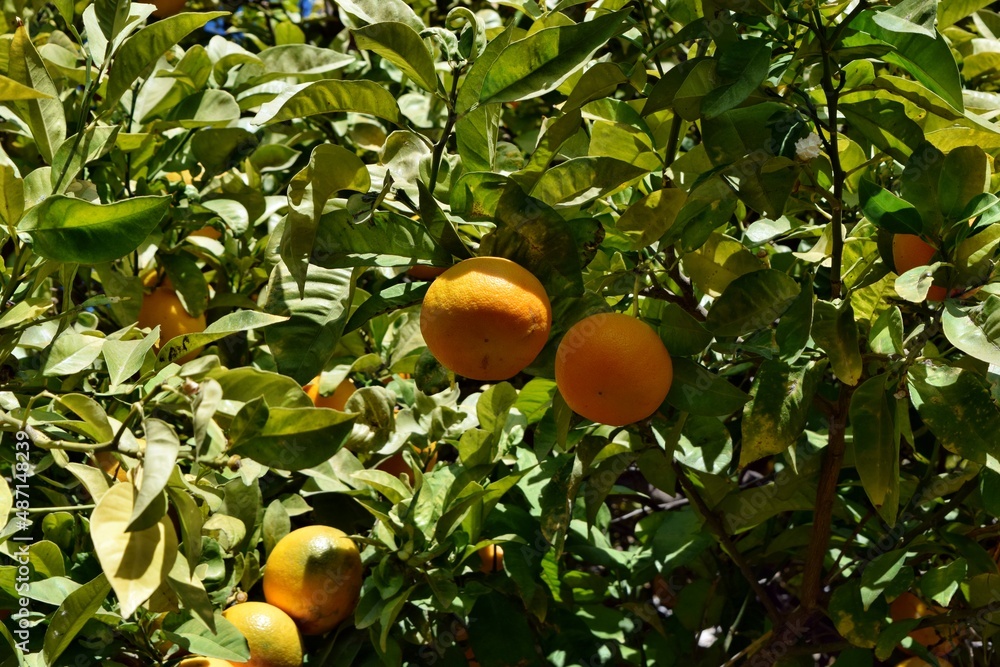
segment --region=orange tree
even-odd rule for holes
[[[193,0],[181,14],[126,0],[6,0],[0,48],[0,586],[0,665],[463,665],[756,665],[995,664],[1000,536],[1000,289],[993,280],[1000,230],[997,105],[1000,18],[985,1],[513,0],[490,2],[355,0],[230,4]],[[497,275],[448,266],[488,255],[509,260]]]

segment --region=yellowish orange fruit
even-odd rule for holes
[[[899,663],[898,663],[896,667],[934,667],[931,664],[921,658],[915,656],[906,659]],[[938,656],[938,667],[952,667],[952,663]]]
[[[167,286],[161,286],[144,296],[138,319],[138,326],[145,328],[152,328],[159,325],[161,330],[157,347],[173,338],[185,334],[202,332],[206,327],[206,319],[203,313],[195,318],[185,310],[175,292]],[[199,350],[194,350],[182,360],[194,358]]]
[[[96,462],[102,470],[111,477],[123,482],[128,480],[127,472],[116,457],[110,452],[103,451],[95,453]]]
[[[376,469],[386,472],[398,478],[401,474],[405,473],[412,476],[412,470],[404,458],[401,452],[397,452],[381,462],[376,467]],[[432,443],[426,448],[418,452],[422,455],[431,454],[424,468],[424,472],[430,472],[436,464],[438,459],[438,455],[436,449],[436,443]]]
[[[210,226],[205,226],[202,228],[190,233],[190,236],[196,236],[209,238],[215,240],[219,240],[222,235],[220,231],[214,227]]]
[[[351,615],[357,605],[361,589],[363,572],[360,555],[356,545],[344,532],[328,526],[314,525],[295,530],[280,540],[271,552],[264,571],[263,586],[266,599],[294,619],[304,635],[317,635],[329,631]]]
[[[447,270],[445,267],[441,267],[425,265],[414,265],[407,270],[407,275],[417,280],[428,281],[433,280],[442,274]]]
[[[480,571],[487,574],[494,572],[502,571],[504,563],[504,553],[502,547],[495,545],[489,545],[478,550],[478,554],[481,560]]]
[[[350,379],[346,379],[339,384],[333,393],[325,396],[319,393],[319,389],[320,377],[318,376],[303,388],[316,407],[327,408],[343,411],[349,398],[355,393],[356,389],[354,384]]]
[[[443,365],[458,374],[475,380],[494,381],[509,379],[529,365],[543,348],[548,338],[552,320],[551,305],[543,286],[532,273],[510,260],[494,257],[478,257],[465,260],[450,268],[433,281],[424,298],[420,321],[421,331],[429,351]]]
[[[896,273],[900,275],[916,267],[929,265],[938,250],[922,240],[919,236],[911,234],[895,234],[893,238],[892,248],[893,252],[893,262]],[[928,290],[927,300],[933,302],[943,301],[947,295],[947,290],[943,287],[935,285]]]
[[[232,667],[233,663],[221,659],[200,657],[195,657],[191,658],[188,658],[179,663],[178,667]]]
[[[929,605],[910,592],[905,592],[890,603],[890,615],[893,621],[922,618],[926,616],[944,614],[948,609],[935,605]],[[922,645],[936,655],[945,655],[955,648],[955,643],[953,639],[954,631],[946,626],[931,627],[916,629],[910,632],[908,636],[918,643]]]
[[[182,12],[186,5],[186,0],[155,0],[154,3],[156,7],[152,14],[155,18],[167,18]]]
[[[616,426],[630,424],[651,416],[663,402],[671,386],[673,374],[671,357],[656,331],[638,319],[619,313],[602,313],[582,319],[566,333],[557,350],[555,369],[557,387],[570,408],[582,416],[596,422]]]
[[[282,610],[270,604],[258,602],[245,602],[229,608],[223,612],[223,616],[234,625],[246,637],[250,651],[250,660],[245,663],[235,663],[249,667],[301,667],[304,653],[302,639],[294,621]]]

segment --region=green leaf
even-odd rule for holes
[[[671,228],[687,200],[685,191],[675,188],[667,188],[653,191],[632,205],[621,215],[616,223],[616,228],[631,239],[631,250],[638,250],[647,246],[659,239]]]
[[[965,581],[968,573],[968,562],[963,558],[959,558],[948,564],[930,569],[921,577],[918,584],[921,592],[938,604],[948,606],[961,583]]]
[[[584,23],[546,28],[533,33],[521,40],[510,43],[493,61],[483,81],[478,103],[508,102],[538,97],[554,90],[590,59],[597,50],[625,29],[625,19],[631,10],[627,9],[600,16]]]
[[[396,99],[386,88],[376,82],[367,80],[353,81],[325,79],[319,81],[293,86],[262,106],[252,121],[257,125],[265,125],[315,115],[347,111],[371,115],[398,124],[402,121]]]
[[[340,0],[339,7],[348,13],[368,23],[393,22],[402,22],[418,32],[425,27],[423,22],[416,14],[409,4],[402,0]]]
[[[7,77],[0,75],[0,102],[6,102],[28,100],[48,99],[50,95],[17,82]]]
[[[899,433],[894,424],[895,400],[892,396],[893,387],[887,386],[888,374],[881,374],[867,380],[859,386],[852,396],[849,413],[853,436],[852,440],[855,465],[866,493],[880,515],[890,527],[895,525],[899,502]],[[866,600],[866,607],[871,602]]]
[[[860,590],[864,610],[868,611],[875,600],[886,591],[887,597],[894,597],[906,590],[913,578],[912,568],[904,567],[905,560],[909,554],[904,550],[896,550],[881,554],[872,559],[865,567],[861,575]]]
[[[919,234],[923,233],[923,224],[920,213],[914,206],[867,179],[862,179],[860,183],[859,196],[862,208],[866,218],[879,227],[894,233]]]
[[[727,416],[742,408],[749,398],[746,394],[724,378],[715,375],[699,364],[684,358],[674,358],[673,363],[673,381],[666,402],[681,411],[696,415],[707,416]]]
[[[966,207],[975,197],[984,193],[990,186],[991,167],[989,158],[982,148],[975,146],[962,146],[954,149],[947,154],[941,167],[938,191],[941,211],[949,220],[961,220]]]
[[[862,13],[851,23],[852,27],[867,33],[876,39],[893,46],[894,51],[884,55],[883,59],[888,63],[900,66],[933,91],[942,97],[959,110],[964,110],[961,79],[951,48],[942,35],[930,26],[929,30],[908,22],[903,17],[891,28],[881,24],[887,24],[887,20],[877,21],[878,12],[871,10]],[[890,14],[895,11],[907,9],[903,4],[886,12]],[[898,29],[907,23],[912,27],[908,30]],[[851,38],[844,40],[845,45],[851,44]],[[927,35],[930,30],[934,36]]]
[[[694,356],[706,348],[713,340],[712,334],[708,332],[704,325],[683,309],[679,304],[656,301],[662,309],[659,316],[660,324],[657,331],[672,356]],[[648,315],[655,317],[655,311],[648,311]]]
[[[100,610],[111,588],[106,576],[102,573],[69,595],[53,616],[46,630],[42,650],[42,656],[46,664],[55,664],[60,655],[69,647],[87,622]]]
[[[941,0],[938,6],[938,28],[942,30],[953,25],[959,21],[992,4],[991,0]]]
[[[39,97],[29,98],[19,92],[19,88],[13,91],[18,99],[10,106],[28,126],[41,155],[47,163],[52,164],[56,150],[65,138],[67,130],[64,108],[57,89],[41,57],[24,26],[19,26],[14,32],[13,38],[9,43],[9,52],[7,56],[7,75],[17,83],[41,93]]]
[[[269,409],[266,423],[260,431],[237,439],[230,447],[230,453],[255,460],[263,465],[283,470],[296,471],[314,467],[334,456],[350,434],[356,415],[336,411],[325,408],[286,408],[276,407]]]
[[[812,334],[816,343],[828,356],[834,373],[839,380],[849,385],[856,385],[863,373],[863,362],[859,346],[859,334],[852,307],[849,301],[843,302],[839,308],[830,302],[819,300],[815,305],[815,314]]]
[[[611,157],[595,156],[586,156],[567,160],[545,171],[535,184],[529,194],[551,206],[578,206],[604,196],[620,188],[630,181],[647,174],[649,170]]]
[[[712,118],[741,104],[761,85],[767,75],[771,62],[771,49],[765,39],[750,38],[723,45],[719,48],[716,76],[722,83],[703,97],[700,111],[703,117]]]
[[[146,447],[143,457],[141,485],[135,498],[132,515],[127,530],[132,531],[141,531],[154,526],[164,516],[155,512],[147,512],[154,504],[162,502],[164,489],[175,467],[180,447],[180,442],[177,435],[167,423],[157,419],[145,419],[144,423]]]
[[[360,29],[351,30],[358,48],[372,51],[394,64],[405,74],[428,92],[434,93],[439,88],[433,57],[417,31],[404,23],[395,22],[373,23]]]
[[[722,475],[727,472],[732,462],[733,446],[732,437],[726,426],[719,418],[693,415],[687,418],[682,429],[673,457],[684,466],[710,474]]]
[[[131,4],[130,0],[95,0],[94,7],[101,32],[108,41],[113,41],[125,27],[129,17]]]
[[[839,108],[850,125],[876,146],[885,151],[901,162],[905,162],[910,155],[924,140],[924,133],[920,126],[907,116],[904,105],[895,101],[875,98],[861,101],[842,103]]]
[[[987,466],[995,472],[1000,472],[1000,462],[996,455],[995,434],[1000,432],[1000,409],[993,401],[989,387],[983,378],[973,371],[925,361],[910,367],[908,374],[911,401],[923,421],[944,447],[976,463]]]
[[[107,93],[103,103],[106,108],[113,108],[136,80],[154,66],[158,59],[168,50],[189,34],[212,20],[230,14],[227,12],[204,12],[200,13],[183,13],[157,21],[144,27],[124,41],[120,48],[116,52],[107,85]]]
[[[767,328],[789,308],[799,294],[800,288],[795,280],[783,272],[772,269],[765,269],[740,276],[732,281],[721,296],[716,300],[708,314],[705,325],[718,336],[740,336]]]
[[[55,194],[62,194],[76,177],[85,165],[107,153],[114,147],[120,128],[119,126],[94,126],[85,132],[83,138],[78,140],[76,135],[65,140],[59,147],[54,158],[51,174],[52,189],[63,188]]]
[[[367,222],[355,224],[350,213],[345,210],[336,210],[323,216],[319,224],[313,253],[310,259],[311,263],[328,269],[361,266],[410,266],[418,260],[441,266],[449,266],[453,261],[452,255],[435,242],[422,223],[396,213],[376,211]]]
[[[403,309],[421,303],[430,285],[429,283],[401,283],[386,288],[368,298],[352,312],[350,318],[344,328],[344,335],[364,326],[372,319],[380,315]]]
[[[356,154],[340,146],[329,144],[322,144],[313,149],[308,165],[292,178],[287,190],[288,212],[281,239],[280,253],[285,265],[294,277],[300,291],[304,291],[310,256],[314,248],[317,227],[328,201],[337,193],[344,190],[367,193],[371,186],[370,177],[365,165]]]
[[[830,616],[839,633],[852,644],[864,648],[874,648],[887,616],[887,604],[883,601],[878,601],[865,609],[860,590],[860,582],[853,581],[842,585],[834,591],[829,604]]]
[[[156,344],[158,339],[155,334],[151,333],[140,340],[123,341],[112,339],[105,340],[101,350],[108,368],[109,378],[113,387],[120,384],[140,371],[146,355]]]
[[[91,265],[118,259],[134,251],[168,213],[170,197],[141,196],[105,205],[93,204],[84,200],[57,195],[49,198],[29,211],[19,224],[18,231],[28,233],[34,251],[47,259]]]
[[[283,322],[288,318],[252,311],[236,311],[226,315],[211,323],[203,332],[186,334],[170,339],[161,349],[158,355],[158,362],[162,364],[172,362],[210,343],[224,338],[232,334],[269,326]]]
[[[184,650],[201,656],[237,662],[249,660],[249,650],[246,640],[240,630],[217,612],[214,618],[215,631],[210,630],[204,623],[195,618],[188,619],[183,616],[169,615],[163,626],[165,637]]]
[[[265,337],[279,369],[302,384],[306,383],[320,371],[335,349],[348,318],[354,290],[351,271],[346,269],[324,269],[310,264],[305,280],[304,291],[300,293],[297,283],[282,263],[272,271],[267,290],[267,299],[264,305],[265,312],[290,318],[265,330]]]
[[[750,393],[750,401],[744,406],[742,423],[742,445],[740,459],[741,468],[763,457],[782,453],[796,442],[802,434],[812,405],[813,398],[826,368],[826,361],[794,367],[778,360],[765,360],[758,369]]]
[[[992,294],[986,301],[973,307],[963,307],[952,301],[947,302],[942,318],[942,324],[944,333],[950,343],[972,357],[991,364],[1000,364],[1000,298]]]

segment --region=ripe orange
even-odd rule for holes
[[[386,472],[398,478],[401,474],[406,473],[412,477],[412,471],[403,456],[402,452],[398,452],[376,465],[376,469]],[[424,472],[430,472],[436,464],[438,458],[436,450],[436,443],[431,443],[428,447],[419,451],[419,454],[424,455],[431,454],[424,468]]]
[[[534,275],[514,262],[499,257],[479,257],[465,260],[448,269],[432,283],[424,298],[420,321],[421,331],[429,351],[441,364],[460,375],[477,380],[498,381],[513,377],[534,360],[547,341],[552,319],[551,305],[542,285]]]
[[[899,663],[898,663],[896,667],[933,667],[931,664],[918,657],[914,656],[906,659]],[[952,667],[952,663],[938,656],[938,663],[939,667]]]
[[[494,572],[502,571],[504,566],[504,553],[502,547],[495,545],[489,545],[482,548],[477,552],[482,562],[479,571],[488,574]]]
[[[181,12],[186,7],[186,0],[154,0],[156,8],[152,13],[154,17],[161,18],[167,18]]]
[[[222,235],[220,231],[214,227],[210,226],[204,226],[204,227],[189,234],[189,236],[196,236],[209,238],[215,240],[219,240]]]
[[[263,587],[266,599],[292,617],[305,635],[318,635],[329,631],[352,614],[358,602],[362,583],[362,565],[357,545],[340,530],[328,526],[314,525],[295,530],[280,540],[269,556],[263,578]]]
[[[555,371],[557,387],[571,409],[589,420],[615,426],[630,424],[651,416],[664,400],[671,386],[673,373],[671,357],[656,331],[639,320],[621,313],[602,313],[585,318],[570,328],[559,345],[556,356]]]
[[[947,609],[934,605],[928,605],[915,595],[909,592],[905,592],[894,600],[890,606],[890,615],[893,621],[921,618],[930,615],[945,613]],[[954,634],[946,627],[928,627],[914,630],[909,633],[909,637],[929,650],[936,655],[945,655],[955,648],[955,642],[949,638]]]
[[[356,391],[355,385],[349,378],[340,383],[332,394],[324,396],[319,393],[319,387],[320,377],[318,376],[303,388],[316,407],[327,408],[343,411],[347,401]]]
[[[110,452],[102,451],[95,454],[97,463],[102,470],[111,477],[120,481],[124,482],[128,480],[126,471],[117,458]]]
[[[237,627],[246,638],[252,655],[247,663],[237,663],[248,667],[301,667],[303,660],[303,646],[302,639],[294,622],[284,611],[270,604],[258,602],[245,602],[229,608],[223,612],[223,616]]]
[[[151,328],[160,325],[160,334],[157,346],[179,335],[204,331],[206,327],[206,321],[204,313],[195,318],[186,311],[174,291],[167,286],[160,286],[151,293],[144,296],[138,319],[138,326],[145,328]],[[195,357],[200,350],[199,348],[178,361],[186,361]]]
[[[433,280],[442,274],[447,270],[445,267],[441,267],[425,265],[415,265],[408,268],[407,275],[416,280],[427,281]]]
[[[179,663],[178,667],[232,667],[233,663],[221,659],[200,657],[191,657],[193,658],[188,658]],[[238,663],[242,665],[247,663]]]
[[[919,236],[910,234],[895,234],[893,238],[892,248],[893,252],[893,261],[896,273],[900,275],[914,268],[930,264],[937,249],[922,240]],[[932,302],[943,301],[947,295],[947,290],[943,287],[935,285],[928,290],[927,300]]]

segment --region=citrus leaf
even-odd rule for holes
[[[702,100],[700,112],[703,117],[712,118],[741,104],[764,80],[769,70],[771,59],[771,49],[765,39],[743,39],[720,47],[717,59],[716,77],[721,80],[721,84],[709,91]]]
[[[942,318],[943,331],[950,343],[972,357],[991,364],[1000,364],[1000,297],[992,295],[982,304],[967,309],[953,302],[947,302]]]
[[[171,339],[160,350],[158,358],[160,363],[171,362],[188,354],[210,343],[224,338],[232,334],[270,326],[286,321],[286,317],[253,311],[237,311],[228,314],[212,323],[202,332],[181,335]]]
[[[352,31],[356,43],[359,49],[370,50],[396,65],[402,72],[427,91],[433,93],[437,90],[438,84],[433,57],[417,31],[404,23],[394,22],[383,22],[369,25]]]
[[[742,446],[739,464],[741,468],[763,457],[782,453],[796,442],[804,430],[814,396],[826,367],[826,361],[795,367],[777,360],[765,360],[760,366],[750,391],[750,401],[744,406],[742,424]]]
[[[705,325],[718,336],[740,336],[766,328],[789,308],[799,294],[800,288],[795,280],[783,272],[772,269],[763,269],[737,277],[727,287],[721,296],[716,300],[708,314]]]
[[[267,421],[259,432],[249,434],[245,439],[239,438],[233,443],[230,452],[256,461],[269,467],[293,471],[314,467],[334,456],[351,432],[356,415],[323,408],[286,408],[276,407],[269,409]]]
[[[890,527],[895,525],[899,502],[899,433],[894,424],[895,402],[887,385],[888,374],[881,374],[863,382],[852,395],[849,412],[853,435],[852,443],[855,465],[866,493],[879,514]],[[871,603],[866,598],[866,607]]]
[[[815,305],[812,335],[817,345],[828,355],[832,369],[837,378],[848,385],[856,385],[860,378],[863,370],[863,362],[859,346],[859,334],[852,306],[848,300],[839,307],[830,302],[819,300]]]
[[[134,500],[133,512],[127,530],[131,532],[144,530],[153,527],[164,516],[155,511],[147,512],[156,503],[162,503],[164,489],[175,467],[180,445],[178,436],[167,423],[157,419],[144,420],[146,447],[143,457],[141,483],[138,493]]]
[[[106,109],[115,106],[131,85],[160,59],[164,53],[189,34],[214,19],[227,16],[229,12],[208,12],[196,13],[186,12],[162,19],[144,27],[124,41],[115,55],[107,85],[107,92],[104,102]]]
[[[400,111],[394,96],[380,84],[372,81],[347,81],[330,79],[293,86],[262,106],[252,121],[257,125],[270,124],[314,115],[347,111],[371,115],[397,124],[401,122]]]
[[[538,97],[558,88],[571,74],[588,61],[598,49],[625,29],[625,19],[631,10],[626,9],[606,14],[580,24],[544,28],[520,40],[510,43],[491,64],[480,89],[479,103],[508,102]]]
[[[84,626],[101,608],[111,588],[106,574],[100,574],[96,578],[79,588],[68,596],[53,616],[46,630],[42,651],[42,656],[46,664],[56,664],[56,660],[70,645]]]
[[[58,195],[49,198],[29,211],[19,224],[18,231],[26,233],[31,240],[33,250],[45,259],[91,265],[118,259],[134,251],[168,213],[170,197],[141,196],[104,205],[91,203],[81,199]]]
[[[111,487],[91,514],[91,531],[95,551],[105,574],[118,597],[122,617],[127,618],[158,589],[167,578],[178,552],[178,542],[174,527],[165,515],[151,527],[140,531],[128,532],[127,528],[133,514],[136,490],[132,483],[120,482]]]

